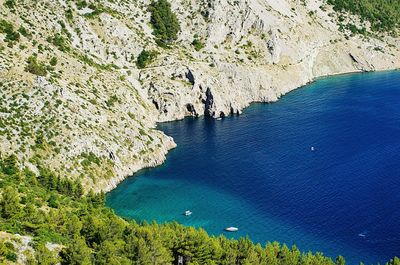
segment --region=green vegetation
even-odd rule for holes
[[[101,14],[102,13],[107,13],[113,16],[116,16],[118,13],[114,10],[105,6],[102,5],[98,3],[96,4],[91,3],[88,7],[93,10],[93,12],[85,14],[84,16],[88,18],[94,18]]]
[[[18,41],[19,41],[20,37],[20,34],[16,31],[14,31],[14,29],[13,25],[5,20],[1,19],[0,20],[0,33],[5,33],[6,35],[4,40],[7,42]]]
[[[117,65],[113,64],[101,64],[96,62],[90,57],[86,54],[81,53],[79,50],[75,49],[73,49],[71,53],[75,58],[86,64],[99,70],[104,70],[109,71],[115,69],[119,69],[119,67]]]
[[[73,13],[71,9],[69,9],[65,11],[65,16],[66,18],[70,23],[73,19]]]
[[[0,186],[3,190],[0,201],[0,230],[15,233],[34,236],[33,246],[36,251],[36,261],[31,264],[53,264],[58,261],[63,264],[176,264],[181,256],[186,264],[294,264],[324,264],[329,265],[344,264],[344,259],[339,256],[335,262],[319,253],[302,253],[295,247],[289,248],[285,245],[270,243],[263,247],[259,244],[255,245],[247,238],[233,240],[222,237],[211,237],[202,229],[197,230],[191,227],[185,227],[176,223],[171,223],[162,225],[145,223],[139,224],[133,221],[124,220],[114,214],[112,210],[104,205],[105,194],[95,194],[91,192],[84,196],[79,181],[72,181],[61,178],[54,173],[40,166],[39,175],[35,174],[28,169],[20,169],[15,155],[0,161]],[[66,246],[56,258],[43,246],[47,242],[57,243]],[[8,257],[12,259],[16,258],[12,249],[0,245],[0,252],[9,253]],[[399,264],[397,259],[390,264]]]
[[[200,51],[203,47],[204,49],[204,43],[202,43],[199,39],[195,38],[192,43],[192,44],[197,52],[198,51]]]
[[[13,9],[14,8],[16,4],[16,0],[6,0],[4,4],[4,5],[10,9]]]
[[[117,96],[115,95],[111,95],[113,96],[110,96],[108,100],[106,102],[107,107],[109,107],[109,108],[114,106],[116,102],[120,101],[119,100]]]
[[[31,38],[32,36],[32,35],[27,29],[22,26],[20,26],[20,29],[19,27],[18,32],[22,35],[27,38]]]
[[[139,55],[136,61],[136,63],[137,67],[141,69],[146,67],[149,64],[156,58],[157,54],[157,53],[153,51],[149,51],[143,50],[142,51]]]
[[[56,33],[53,37],[49,38],[48,41],[58,47],[59,50],[63,52],[67,52],[70,51],[71,48],[70,48],[68,40],[61,35],[60,33]]]
[[[56,66],[58,61],[57,58],[58,57],[53,57],[49,60],[51,61],[49,62],[51,66]]]
[[[84,8],[88,6],[87,2],[83,0],[78,0],[80,1],[76,1],[76,5],[78,9],[80,9]]]
[[[27,61],[27,65],[25,69],[26,71],[36,75],[42,76],[46,76],[47,72],[46,66],[44,63],[40,62],[37,60],[37,56],[33,55],[29,57]]]
[[[334,261],[320,253],[302,253],[295,247],[270,243],[265,246],[254,244],[247,238],[233,240],[222,237],[209,236],[204,230],[172,223],[165,224],[147,223],[138,224],[134,221],[121,218],[104,204],[105,197],[103,193],[96,194],[83,188],[80,180],[95,179],[102,169],[108,175],[105,158],[96,156],[93,152],[82,153],[79,161],[75,165],[82,166],[87,174],[72,180],[53,171],[37,162],[29,160],[39,169],[37,173],[22,167],[16,156],[0,154],[0,230],[15,234],[30,235],[34,239],[32,245],[36,251],[35,260],[27,260],[31,264],[140,264],[177,264],[178,258],[183,257],[185,264],[248,264],[301,265],[312,264],[341,265],[345,264],[343,257],[339,257]],[[27,22],[16,17],[14,21],[23,22],[26,28],[0,18],[0,31],[5,37],[6,45],[22,39],[27,46],[20,56],[17,51],[8,49],[2,54],[15,53],[16,58],[23,58],[31,47],[30,43],[39,50],[39,58],[34,54],[27,59],[25,70],[30,73],[41,76],[52,75],[65,69],[75,67],[76,63],[69,64],[68,59],[74,58],[85,64],[99,70],[110,71],[119,67],[112,64],[104,64],[95,56],[73,47],[65,31],[50,36],[48,46],[41,39],[48,34],[43,28],[47,28],[28,15]],[[68,100],[59,96],[59,92],[55,91],[53,98],[42,96],[46,118],[28,119],[30,111],[24,109],[24,102],[33,101],[39,97],[30,93],[27,85],[22,86],[22,82],[16,82],[22,89],[8,90],[2,101],[14,103],[2,106],[4,114],[11,114],[10,118],[0,120],[0,134],[9,133],[13,138],[24,135],[28,139],[35,139],[34,143],[27,141],[20,145],[44,156],[49,155],[49,148],[64,147],[56,142],[58,138],[51,139],[49,135],[61,132],[61,128],[50,126],[53,113],[49,107],[56,103],[60,113],[67,108]],[[328,0],[336,9],[360,15],[363,19],[371,21],[374,30],[396,30],[399,25],[399,3],[394,1],[352,0]],[[177,40],[180,29],[179,22],[167,0],[156,0],[150,4],[151,20],[157,44],[165,46]],[[119,102],[123,102],[124,93],[120,93],[116,90],[107,94],[100,91],[99,96],[82,93],[83,102],[90,95],[90,103],[96,106],[100,116],[100,107],[112,108]],[[0,242],[0,264],[17,261],[17,252],[12,244]],[[131,62],[136,62],[137,68],[146,68],[157,58],[157,52],[144,50]],[[112,12],[95,1],[91,4],[84,1],[76,1],[78,8],[89,7],[93,12],[82,16],[89,18],[94,18],[103,12]],[[74,13],[74,6],[66,0],[69,9],[65,11],[65,17],[70,23],[82,18],[78,13]],[[65,246],[59,255],[50,252],[45,246],[46,242],[57,243]],[[203,39],[195,35],[191,44],[198,51],[204,48]],[[255,58],[250,41],[246,46],[241,47],[243,54]],[[59,118],[74,132],[68,125],[74,117],[67,113]],[[3,4],[8,8],[14,8],[16,3],[21,3],[25,1],[7,0]],[[346,25],[351,32],[364,34],[365,28],[360,29],[352,25]],[[27,93],[20,103],[9,98],[22,92]],[[75,84],[68,86],[72,92],[76,87],[85,92],[86,85],[79,86],[78,76]],[[138,128],[141,138],[149,137],[148,146],[153,139],[144,129]],[[61,13],[49,8],[47,16],[57,18]],[[53,57],[52,49],[57,49],[69,55],[57,53],[59,57]],[[130,112],[128,117],[140,122],[141,118]],[[99,19],[90,21],[95,27],[103,22]],[[104,87],[113,88],[112,82],[104,82]],[[400,260],[396,258],[389,264],[400,265]],[[33,89],[34,93],[42,93],[41,89]],[[381,6],[370,2],[385,2]],[[152,148],[146,149],[140,152],[152,152]],[[41,133],[32,125],[39,125]],[[202,12],[204,18],[208,17],[208,13]],[[41,1],[33,1],[39,5],[43,5]],[[0,44],[0,51],[6,49]],[[50,69],[48,65],[59,67]],[[75,71],[85,71],[78,67]],[[120,76],[120,81],[124,80],[125,76]],[[93,82],[93,87],[97,86],[98,82]],[[24,38],[33,38],[30,42]],[[235,52],[240,54],[239,47]],[[125,69],[117,73],[125,73]],[[95,81],[97,72],[93,74]],[[93,173],[93,177],[87,173]]]
[[[154,2],[150,5],[149,10],[151,13],[151,22],[154,30],[153,33],[157,39],[157,43],[161,46],[164,46],[176,40],[178,32],[180,31],[180,27],[179,22],[175,14],[172,12],[170,3],[166,0],[159,0],[156,2]]]
[[[0,245],[0,263],[3,264],[7,264],[6,261],[6,260],[14,262],[18,261],[17,260],[17,256],[15,252],[15,249],[12,243],[8,242],[1,242]]]
[[[116,16],[118,13],[114,10],[99,3],[88,3],[85,1],[80,0],[75,2],[78,9],[88,8],[94,11],[82,15],[88,18],[94,18],[101,14],[102,13],[107,13],[113,16]],[[68,20],[72,20],[72,10],[67,11],[71,13],[67,14],[66,15]]]
[[[328,3],[334,6],[335,11],[347,11],[355,15],[359,15],[362,20],[369,21],[371,24],[371,29],[374,31],[386,31],[394,33],[399,30],[400,22],[400,1],[392,0],[328,0]]]
[[[81,155],[84,159],[82,160],[81,165],[85,167],[85,168],[89,166],[93,163],[99,165],[101,161],[99,157],[98,157],[92,152],[88,152],[90,153],[82,153]]]

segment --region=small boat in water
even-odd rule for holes
[[[225,228],[225,231],[231,232],[235,232],[238,231],[238,228],[234,227],[229,227]]]
[[[359,232],[358,236],[364,238],[368,237],[367,236],[367,232],[365,231],[364,231],[360,233]]]
[[[192,212],[188,210],[187,211],[186,210],[184,214],[185,216],[189,216],[193,213]]]
[[[312,145],[311,147],[311,151],[315,151],[315,149]]]

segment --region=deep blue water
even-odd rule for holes
[[[381,73],[355,74],[321,79],[312,84],[288,94],[274,104],[254,104],[245,110],[242,116],[228,117],[220,121],[200,118],[188,118],[182,121],[159,124],[158,128],[174,138],[179,147],[169,153],[166,163],[159,167],[141,171],[121,184],[107,196],[107,202],[119,215],[136,219],[162,222],[175,220],[182,224],[205,228],[210,233],[236,237],[247,235],[255,242],[277,241],[290,245],[295,244],[303,251],[320,251],[332,257],[342,254],[350,264],[383,262],[400,253],[400,72],[385,72]],[[223,228],[234,225],[240,229],[237,233],[224,233]],[[188,208],[194,213],[187,218],[181,214]],[[315,151],[311,152],[310,147],[315,146]]]

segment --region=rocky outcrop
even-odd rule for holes
[[[367,61],[363,60],[362,61],[359,57],[352,53],[349,53],[350,58],[351,58],[355,65],[358,70],[363,72],[374,71],[374,69],[373,65],[369,65],[371,64]]]
[[[267,41],[267,45],[269,53],[270,53],[272,58],[271,59],[273,64],[278,64],[279,62],[281,50],[279,44],[279,40],[277,34],[278,33],[274,30],[271,30],[270,32],[271,38]]]
[[[7,259],[3,260],[4,264],[30,264],[34,261],[36,261],[35,257],[36,251],[33,247],[34,242],[32,236],[24,236],[17,234],[11,234],[6,232],[0,231],[0,242],[4,248],[11,248],[7,245],[12,244],[12,252],[16,254],[16,261],[12,262]],[[45,246],[48,250],[52,252],[56,255],[56,253],[60,252],[64,246],[57,244],[46,242]],[[0,256],[0,258],[5,258],[3,257]]]
[[[210,88],[208,87],[206,91],[206,99],[204,103],[205,105],[205,110],[204,112],[205,116],[211,117],[215,117],[216,115],[215,105],[214,100],[214,96],[213,96]]]

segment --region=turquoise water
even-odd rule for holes
[[[224,234],[229,237],[249,236],[255,242],[277,241],[291,245],[295,244],[303,251],[320,251],[329,256],[344,255],[349,264],[385,262],[400,252],[400,72],[385,72],[381,73],[355,74],[323,79],[287,95],[275,104],[254,104],[245,110],[242,116],[228,117],[220,121],[202,118],[159,124],[157,128],[174,137],[178,147],[170,152],[165,163],[159,167],[141,171],[122,183],[107,196],[107,204],[120,215],[138,220],[165,222],[175,220],[182,224],[205,228],[210,234]],[[238,233],[227,233],[222,230],[229,226],[239,227]],[[181,214],[187,209],[194,213],[187,217]]]

